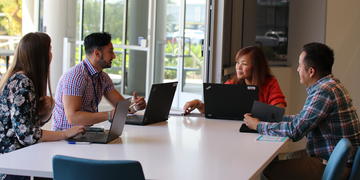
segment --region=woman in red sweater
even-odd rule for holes
[[[255,85],[259,87],[259,101],[268,104],[277,106],[282,108],[286,108],[286,103],[285,98],[275,77],[271,73],[268,63],[263,52],[259,47],[255,46],[251,46],[240,49],[235,56],[236,66],[236,76],[226,81],[225,84],[238,84]],[[202,114],[205,111],[203,102],[197,99],[195,99],[186,103],[183,108],[186,115],[195,109],[198,109]]]

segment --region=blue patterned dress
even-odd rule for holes
[[[39,118],[36,111],[38,105],[35,98],[35,93],[34,86],[32,82],[26,75],[19,73],[14,73],[8,80],[3,89],[0,93],[0,154],[5,153],[13,151],[35,143],[41,138],[42,133],[41,128],[41,124],[37,123]],[[0,179],[5,178],[5,175],[0,174]]]

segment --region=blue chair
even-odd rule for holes
[[[72,157],[60,155],[55,155],[53,158],[53,176],[55,180],[77,180],[81,179],[92,180],[99,180],[103,179],[110,180],[114,179],[119,180],[123,179],[130,180],[145,180],[141,164],[137,161],[125,160],[94,160]]]
[[[337,144],[329,159],[324,171],[323,175],[322,180],[339,180],[343,174],[346,163],[347,158],[352,146],[350,141],[346,138],[342,138]]]
[[[352,170],[350,174],[349,180],[356,180],[360,179],[360,147],[357,148],[357,149],[353,163]]]

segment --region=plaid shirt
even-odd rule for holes
[[[287,136],[294,141],[298,141],[305,136],[307,137],[307,151],[310,156],[318,157],[323,159],[328,160],[338,141],[342,138],[347,138],[351,141],[353,146],[360,146],[360,123],[355,109],[352,104],[352,101],[346,89],[342,85],[339,80],[330,75],[325,77],[320,79],[313,85],[307,89],[308,96],[303,108],[299,114],[290,116],[284,116],[283,122],[276,123],[260,122],[257,127],[257,131],[262,134],[277,136]],[[353,154],[349,158],[349,162],[351,162],[353,158]]]
[[[97,112],[98,105],[101,100],[102,96],[115,88],[110,78],[107,73],[101,71],[99,72],[95,69],[87,59],[86,59],[80,63],[72,68],[65,74],[61,77],[58,84],[56,93],[55,98],[55,107],[53,111],[53,117],[52,130],[63,130],[72,127],[72,125],[68,123],[67,119],[65,115],[63,102],[62,99],[63,95],[76,96],[81,96],[82,100],[81,111],[90,112]]]

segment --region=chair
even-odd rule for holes
[[[347,158],[349,153],[352,146],[350,141],[346,138],[342,138],[337,144],[329,159],[324,171],[323,175],[322,180],[339,180],[343,174],[346,163]]]
[[[352,169],[350,175],[349,180],[355,180],[360,178],[360,147],[357,148],[357,149],[353,163]]]
[[[110,180],[114,179],[119,180],[123,179],[130,180],[145,180],[141,164],[137,161],[127,160],[94,160],[72,157],[60,155],[55,155],[53,158],[53,176],[55,180],[77,180],[81,179],[92,180],[99,180],[103,179]]]

